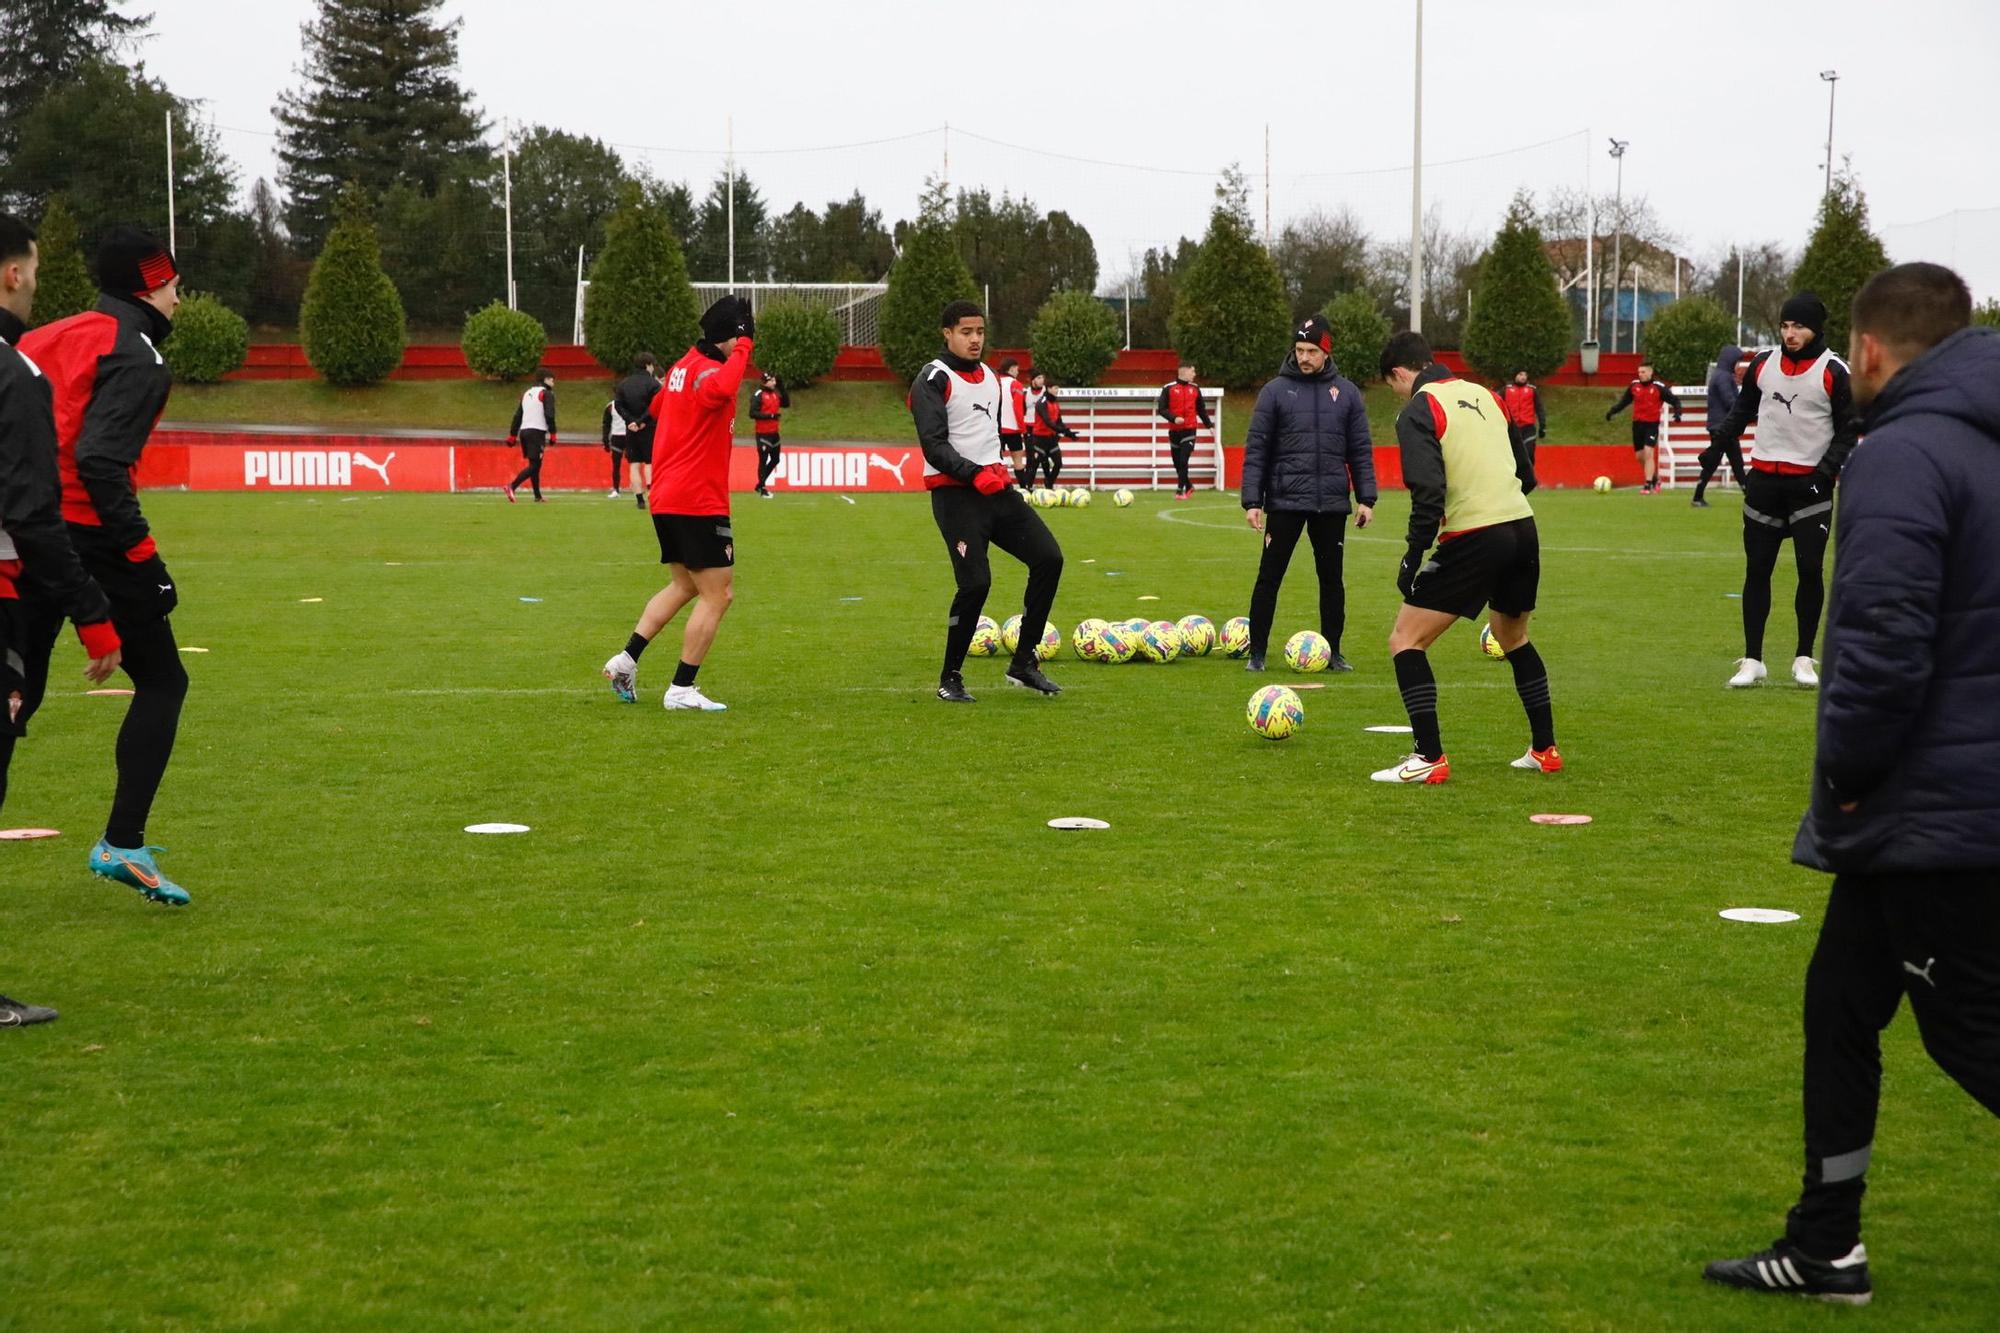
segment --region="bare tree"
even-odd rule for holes
[[[1370,238],[1359,217],[1345,205],[1334,213],[1318,209],[1288,221],[1274,243],[1272,254],[1285,283],[1287,296],[1295,317],[1302,318],[1321,308],[1332,297],[1354,290],[1368,290]]]
[[[1608,307],[1611,290],[1630,281],[1633,263],[1657,285],[1671,288],[1674,265],[1682,260],[1677,249],[1680,238],[1660,217],[1647,196],[1638,193],[1620,200],[1610,193],[1593,198],[1581,190],[1560,187],[1552,192],[1537,212],[1552,263],[1565,290],[1585,291],[1587,262],[1598,287],[1593,305],[1600,313]],[[1614,237],[1623,273],[1611,273]],[[1592,229],[1593,214],[1596,234],[1590,245],[1585,240]],[[1682,269],[1684,290],[1688,270]]]
[[[1768,241],[1721,251],[1701,264],[1701,276],[1696,286],[1733,312],[1736,308],[1738,281],[1737,257],[1740,251],[1743,262],[1743,338],[1750,344],[1775,342],[1783,302],[1789,294],[1791,272],[1796,265],[1793,256],[1777,243]]]
[[[1488,242],[1480,235],[1452,230],[1445,224],[1441,208],[1434,203],[1425,213],[1423,230],[1424,332],[1434,346],[1457,347],[1468,312],[1471,286]],[[1397,326],[1409,326],[1408,244],[1378,244],[1371,253],[1369,286],[1379,304]]]

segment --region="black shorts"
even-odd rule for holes
[[[1660,422],[1641,422],[1635,420],[1632,424],[1632,447],[1636,450],[1658,446],[1660,433]]]
[[[97,582],[111,603],[113,623],[119,627],[144,625],[168,616],[178,605],[177,583],[158,554],[142,562],[133,562],[97,527],[70,523],[67,530],[84,569]]]
[[[734,567],[733,533],[730,516],[696,516],[654,513],[652,517],[660,547],[662,564],[680,564],[691,570]]]
[[[1464,533],[1442,541],[1420,570],[1406,600],[1409,605],[1473,619],[1489,604],[1496,613],[1513,616],[1524,615],[1535,609],[1539,580],[1539,540],[1535,520],[1530,517]]]
[[[1774,533],[1781,539],[1796,525],[1803,523],[1830,524],[1833,505],[1830,483],[1819,474],[1783,474],[1751,468],[1744,478],[1742,506],[1746,530],[1763,530]]]
[[[653,434],[651,430],[640,432],[628,432],[623,438],[621,450],[628,462],[650,465],[652,461],[653,443]]]
[[[1012,453],[1021,453],[1024,449],[1023,433],[1019,432],[1008,432],[1002,431],[999,436],[1003,452]]]
[[[770,434],[760,434],[755,436],[755,442],[759,448],[768,448],[777,449],[781,443],[780,434],[775,432]]]

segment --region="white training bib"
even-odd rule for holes
[[[1797,376],[1784,372],[1782,349],[1773,352],[1759,369],[1758,386],[1761,396],[1754,449],[1757,460],[1816,468],[1832,442],[1834,430],[1831,400],[1826,388],[1827,370],[1832,363],[1846,368],[1830,350],[1824,351]]]
[[[521,431],[534,430],[546,433],[548,429],[547,415],[544,406],[544,387],[537,385],[524,392],[521,402],[521,411],[522,415],[520,427]]]
[[[1019,382],[1012,376],[1002,376],[999,381],[1001,398],[1000,428],[1003,433],[1020,433],[1024,428],[1016,409],[1016,401],[1013,391]]]
[[[1003,458],[999,437],[1002,397],[999,376],[983,367],[979,381],[972,381],[939,360],[933,360],[922,373],[926,380],[938,375],[949,376],[949,391],[946,402],[949,442],[955,451],[974,465],[984,466],[1000,462]],[[923,475],[939,475],[926,458]]]

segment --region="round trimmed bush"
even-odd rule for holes
[[[1072,290],[1056,293],[1040,308],[1031,324],[1029,334],[1032,363],[1037,370],[1046,373],[1054,383],[1073,386],[1092,386],[1115,358],[1123,340],[1117,313],[1089,292]]]
[[[1380,355],[1391,333],[1390,323],[1365,291],[1352,290],[1332,299],[1324,308],[1333,346],[1331,356],[1339,372],[1358,385],[1365,385],[1377,377]]]
[[[803,387],[832,370],[841,348],[841,326],[832,311],[794,299],[778,299],[757,311],[754,357],[759,369],[774,375],[790,388]]]
[[[957,248],[947,220],[935,207],[903,238],[901,251],[888,276],[888,289],[880,309],[880,334],[883,357],[890,368],[904,383],[912,382],[923,366],[943,349],[938,321],[942,309],[954,300],[979,300],[980,291]]]
[[[172,332],[160,349],[177,383],[214,384],[244,364],[249,344],[249,329],[245,319],[208,294],[189,294],[183,299],[174,318]]]
[[[1660,378],[1671,384],[1701,384],[1721,346],[1731,342],[1736,334],[1734,316],[1710,295],[1693,295],[1672,303],[1647,322],[1644,333],[1645,352]]]
[[[461,346],[470,370],[483,378],[510,382],[527,376],[540,364],[547,345],[547,336],[539,321],[526,312],[509,308],[502,302],[496,300],[467,318],[463,329]]]

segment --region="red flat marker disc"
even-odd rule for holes
[[[1305,690],[1320,690],[1326,688],[1326,684],[1322,682],[1291,682],[1286,686],[1294,691]]]
[[[57,830],[42,828],[19,828],[15,829],[0,830],[0,840],[31,840],[58,837],[61,833]]]
[[[1577,825],[1587,825],[1593,822],[1592,816],[1581,814],[1543,813],[1530,816],[1531,822],[1538,824],[1566,826]]]
[[[132,689],[114,688],[87,690],[87,695],[91,697],[131,697],[134,693]]]

